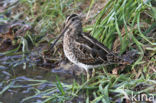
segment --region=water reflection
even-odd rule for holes
[[[32,103],[37,101],[41,101],[45,100],[42,97],[42,93],[37,95],[35,95],[34,94],[38,91],[42,91],[50,89],[54,87],[57,90],[49,92],[46,94],[47,96],[53,94],[53,92],[59,92],[56,88],[56,84],[57,80],[56,79],[56,75],[58,75],[59,79],[64,82],[67,83],[72,84],[74,77],[73,79],[72,75],[67,72],[62,72],[62,75],[60,70],[59,74],[58,72],[53,72],[55,71],[55,70],[48,68],[45,69],[41,67],[29,68],[24,69],[22,68],[22,64],[16,67],[11,67],[13,66],[8,63],[14,64],[12,63],[18,62],[16,61],[13,62],[11,58],[14,58],[15,61],[18,57],[19,56],[7,56],[9,57],[4,57],[0,59],[0,66],[1,64],[0,73],[0,95],[0,101],[6,103],[16,103],[20,101],[24,103]],[[27,101],[23,100],[25,98],[33,95],[34,95],[30,100]],[[43,93],[45,96],[44,92]],[[20,55],[19,57],[21,57]],[[54,71],[52,72],[50,71]]]
[[[28,53],[24,53],[24,55],[21,51],[22,47],[19,46],[19,49],[15,50],[18,46],[19,45],[11,45],[11,44],[10,40],[6,42],[2,42],[2,45],[0,47],[0,102],[5,103],[31,103],[35,102],[39,103],[43,101],[49,97],[47,96],[51,96],[55,93],[60,93],[59,89],[57,88],[58,84],[58,80],[55,78],[58,77],[60,81],[68,85],[69,84],[68,88],[67,87],[63,87],[64,90],[66,90],[73,87],[69,87],[73,82],[73,80],[77,79],[76,75],[79,75],[81,71],[82,72],[79,68],[68,63],[59,63],[61,62],[57,58],[53,58],[49,60],[45,61],[45,58],[42,57],[45,45],[47,46],[48,44],[43,44],[43,49],[41,45],[39,47],[31,49]],[[4,12],[4,16],[0,14],[0,23],[8,23],[7,19],[3,19],[8,16],[11,12],[10,10],[15,7],[19,0],[1,0],[0,3],[0,13]],[[2,35],[9,31],[10,27],[10,25],[6,25],[6,26],[0,24],[0,36],[3,31]],[[3,53],[13,50],[15,51],[11,53]],[[0,45],[3,38],[4,37],[0,37]],[[51,58],[49,55],[46,57]],[[55,63],[57,59],[58,63]],[[75,68],[78,71],[74,71]]]

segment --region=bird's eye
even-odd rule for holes
[[[72,21],[75,21],[75,18],[73,18]]]

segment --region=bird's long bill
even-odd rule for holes
[[[65,26],[65,27],[61,33],[58,37],[51,45],[49,49],[52,50],[50,49],[54,49],[53,48],[59,39],[63,36],[65,32],[71,24],[72,22],[69,23],[69,24]]]
[[[51,45],[49,49],[52,50],[50,49],[54,49],[53,48],[57,42],[64,34],[67,29],[67,27],[64,28],[64,29],[58,37],[57,39],[56,37],[56,39]]]

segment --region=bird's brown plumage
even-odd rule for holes
[[[123,60],[123,59],[112,52],[106,47],[101,43],[99,42],[95,39],[89,35],[86,35],[88,34],[82,32],[82,25],[81,20],[79,16],[75,14],[74,14],[70,16],[69,16],[66,21],[65,26],[67,29],[65,33],[64,32],[63,45],[64,51],[67,58],[72,62],[78,65],[79,66],[86,68],[90,68],[99,65],[106,65],[114,63],[118,63],[125,60]]]

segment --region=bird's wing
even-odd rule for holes
[[[75,44],[74,44],[75,46],[73,50],[75,50],[73,51],[78,53],[75,53],[79,55],[78,57],[77,55],[78,61],[85,63],[89,65],[90,63],[90,65],[99,64],[111,64],[118,63],[123,60],[121,59],[123,58],[121,58],[112,52],[106,47],[101,43],[97,41],[97,40],[90,36],[86,35],[83,35],[79,36],[79,38],[75,39]]]
[[[103,54],[104,52],[108,62],[113,63],[119,63],[119,64],[125,61],[122,57],[119,56],[115,53],[111,51],[105,46],[94,38],[89,35],[87,35],[83,34],[82,36],[87,40],[94,44],[95,46],[100,48],[101,51],[102,49]]]
[[[111,51],[101,43],[94,38],[89,35],[87,35],[83,33],[83,35],[82,36],[87,40],[94,44],[94,45],[98,47],[109,54]]]
[[[102,49],[94,43],[89,40],[88,40],[82,36],[80,36],[76,39],[74,40],[76,41],[73,41],[75,46],[73,48],[74,55],[75,53],[78,61],[88,65],[96,65],[103,64],[107,63],[107,57],[108,51],[106,51]]]

